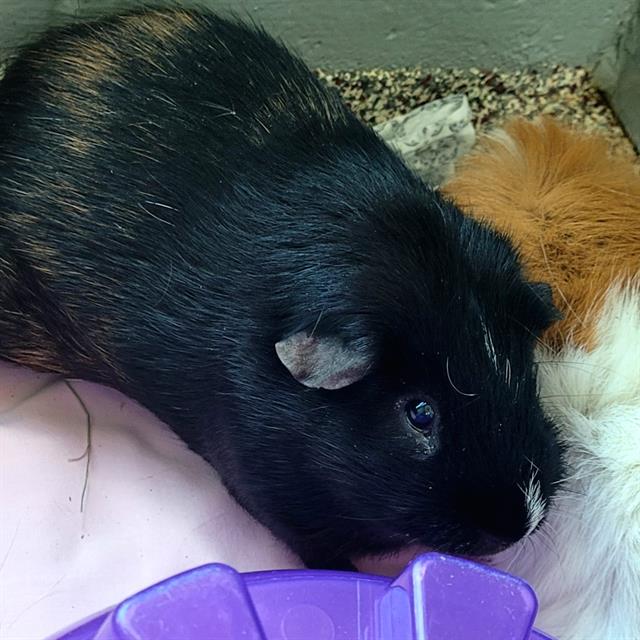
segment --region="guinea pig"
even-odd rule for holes
[[[459,161],[456,174],[443,189],[472,215],[490,223],[513,239],[531,277],[539,278],[549,283],[562,318],[545,332],[544,341],[552,347],[562,347],[569,339],[576,345],[594,347],[599,311],[605,303],[606,291],[618,281],[627,281],[640,271],[640,179],[633,161],[623,157],[613,157],[607,139],[568,128],[550,118],[541,118],[536,123],[517,118],[484,138],[476,151]]]
[[[146,406],[216,468],[234,498],[313,567],[349,568],[355,555],[388,553],[412,544],[474,557],[496,552],[532,533],[543,520],[562,473],[562,453],[553,422],[543,415],[538,396],[533,344],[557,315],[547,285],[529,280],[508,238],[467,216],[416,177],[401,160],[293,55],[261,29],[197,10],[145,9],[52,31],[16,55],[0,88],[0,355],[12,362],[112,386]]]
[[[445,191],[479,219],[488,220],[513,238],[530,273],[548,280],[565,318],[547,330],[542,339],[548,345],[538,350],[540,392],[544,408],[558,426],[564,449],[566,473],[544,525],[522,545],[516,545],[491,559],[495,565],[525,577],[535,588],[540,603],[538,625],[562,640],[630,640],[638,638],[640,623],[640,303],[640,175],[634,159],[613,155],[605,138],[580,132],[547,119],[536,122],[513,120],[481,141],[476,151],[463,161]]]

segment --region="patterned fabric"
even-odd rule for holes
[[[472,113],[466,96],[458,94],[431,102],[411,111],[407,114],[395,117],[380,125],[374,127],[378,134],[397,152],[402,155],[407,164],[428,183],[438,187],[452,175],[455,161],[472,148],[475,142],[475,132],[472,122]]]

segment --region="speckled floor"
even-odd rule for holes
[[[585,69],[560,66],[554,66],[528,71],[516,71],[441,69],[409,69],[331,72],[319,70],[319,77],[338,88],[351,108],[367,123],[376,124],[435,99],[454,93],[466,93],[474,114],[474,124],[478,133],[501,123],[507,117],[517,115],[531,117],[542,114],[551,115],[571,124],[604,134],[612,141],[616,152],[635,154],[633,147],[602,94],[596,87],[590,75]]]

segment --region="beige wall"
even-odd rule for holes
[[[298,49],[310,63],[331,67],[424,65],[435,66],[491,66],[516,67],[548,61],[592,66],[603,51],[614,42],[632,13],[636,0],[201,0],[216,9],[231,8],[255,17]],[[5,47],[49,20],[53,15],[68,17],[78,12],[82,15],[122,4],[135,4],[135,0],[0,0],[0,38]]]
[[[611,103],[617,114],[636,146],[640,151],[640,4],[639,2],[634,19],[628,22],[626,33],[619,40],[615,41],[600,62],[596,69],[596,78],[609,96]]]
[[[639,146],[640,139],[640,0],[200,0],[215,9],[230,9],[255,18],[294,47],[313,65],[337,68],[416,65],[433,66],[470,66],[515,68],[547,62],[595,66],[598,78],[611,97],[617,112]],[[0,0],[0,54],[33,37],[48,24],[111,10],[116,6],[134,6],[139,0]]]
[[[51,21],[54,11],[54,2],[45,0],[0,0],[0,52],[8,51],[23,39],[36,33]]]

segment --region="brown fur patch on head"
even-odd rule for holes
[[[97,36],[92,38],[70,40],[65,47],[55,51],[46,51],[32,57],[32,63],[37,71],[42,73],[46,79],[43,99],[55,107],[63,109],[79,127],[94,123],[104,111],[105,107],[100,84],[106,80],[118,82],[121,67],[118,50],[108,42]],[[74,134],[63,140],[64,146],[73,153],[83,155],[90,152],[94,140],[79,137]]]
[[[62,140],[62,144],[68,152],[76,156],[83,156],[89,153],[93,146],[92,139],[87,136],[83,137],[74,134],[70,134]]]
[[[164,10],[159,9],[135,14],[124,17],[123,22],[126,28],[131,28],[139,32],[144,32],[162,41],[168,42],[180,35],[186,30],[194,30],[197,26],[195,14],[182,9]]]
[[[121,28],[117,39],[128,41],[130,46],[130,54],[154,70],[162,73],[166,73],[162,63],[163,53],[174,46],[187,43],[191,38],[198,26],[196,14],[181,9],[163,10],[159,9],[123,16],[121,22]]]
[[[44,71],[50,71],[52,62],[62,82],[67,81],[72,85],[91,95],[98,95],[98,83],[107,78],[117,76],[120,65],[120,57],[118,51],[113,45],[96,34],[95,37],[71,40],[68,47],[52,53],[47,51],[40,63]],[[64,86],[58,87],[56,82],[56,90],[64,89]]]
[[[91,26],[93,33],[88,37],[68,39],[66,47],[54,52],[46,51],[39,63],[50,76],[50,101],[60,105],[79,123],[97,120],[107,106],[103,102],[105,81],[117,85],[124,84],[127,70],[132,64],[147,67],[149,72],[164,75],[168,72],[166,52],[172,45],[187,42],[193,29],[197,28],[197,16],[183,9],[139,12],[123,16],[119,19],[118,28],[108,30],[99,22]],[[68,142],[67,147],[74,153],[82,154],[90,152],[93,141],[76,138]]]
[[[566,317],[550,329],[544,339],[557,347],[570,339],[577,344],[592,348],[597,314],[607,289],[618,281],[634,276],[640,272],[640,176],[633,158],[612,156],[608,143],[604,138],[571,130],[549,119],[532,122],[518,119],[507,123],[505,127],[481,140],[476,151],[462,161],[455,176],[443,190],[464,209],[511,235],[521,252],[531,278],[548,282],[553,286],[555,302]]]

